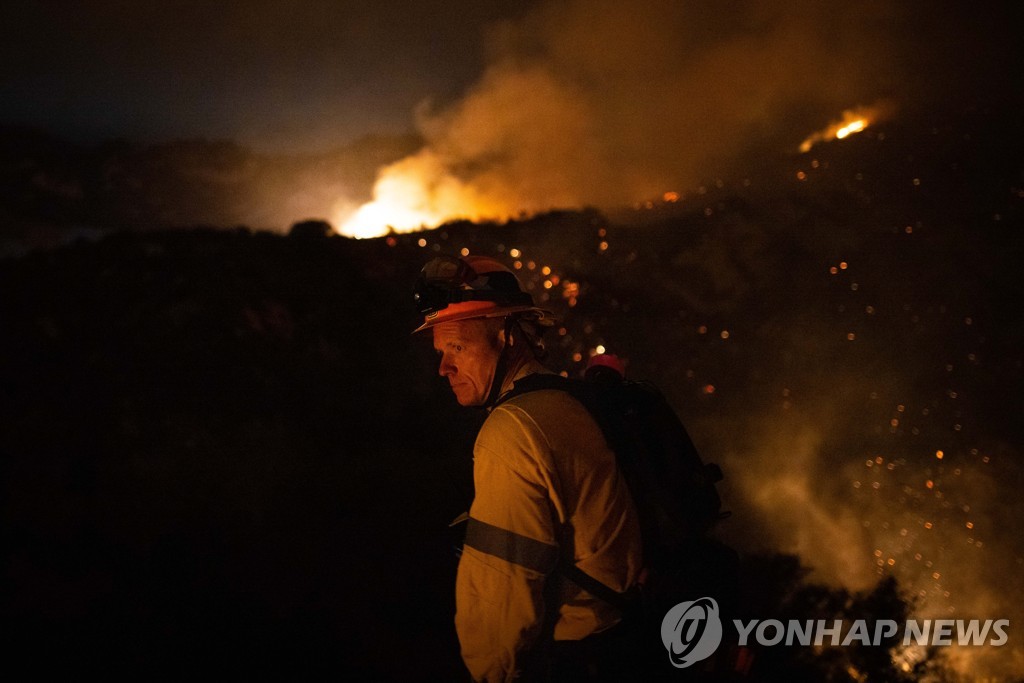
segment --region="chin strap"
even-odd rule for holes
[[[495,370],[490,389],[482,407],[490,411],[496,404],[500,396],[503,385],[509,369],[511,332],[515,322],[513,316],[506,316],[504,324],[504,343],[495,366]]]

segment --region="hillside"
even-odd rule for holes
[[[683,193],[680,199],[606,215],[593,211],[551,213],[502,225],[449,224],[436,230],[365,241],[233,230],[126,231],[0,261],[0,399],[5,561],[3,600],[13,651],[32,652],[45,642],[45,664],[171,673],[260,671],[272,666],[320,666],[374,680],[452,679],[460,669],[451,621],[454,560],[446,525],[472,498],[468,450],[481,415],[459,409],[438,377],[429,340],[414,338],[410,285],[423,262],[436,252],[493,254],[517,268],[532,291],[564,321],[550,338],[551,366],[575,374],[598,345],[627,358],[630,375],[656,380],[678,408],[706,459],[720,463],[727,474],[722,493],[734,514],[721,534],[751,558],[762,552],[797,554],[822,583],[861,591],[892,575],[924,614],[979,610],[997,593],[1000,605],[1024,605],[1017,575],[1024,551],[1014,526],[1021,518],[1022,283],[1024,180],[1020,143],[988,118],[969,117],[928,125],[894,124]],[[978,665],[1005,674],[999,661],[979,656]]]

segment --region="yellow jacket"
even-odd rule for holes
[[[575,640],[606,629],[620,621],[617,610],[552,572],[560,553],[572,558],[582,571],[620,593],[636,583],[642,566],[640,530],[633,502],[600,429],[584,407],[564,391],[540,390],[514,397],[493,410],[482,427],[474,447],[475,498],[470,510],[465,548],[459,564],[456,583],[456,627],[464,660],[475,681],[504,682],[514,679],[521,654],[533,645],[540,633],[545,610],[543,592],[545,580],[558,580],[559,605],[554,639]],[[531,363],[517,374],[517,378],[543,368]]]

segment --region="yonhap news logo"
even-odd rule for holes
[[[710,656],[716,651],[722,640],[723,630],[716,601],[709,597],[703,597],[693,601],[679,603],[667,612],[662,622],[661,629],[662,641],[668,651],[671,663],[678,668],[685,668]]]
[[[817,646],[828,645],[842,647],[857,645],[877,646],[900,643],[904,646],[1002,646],[1008,642],[1009,619],[963,620],[942,619],[932,620],[907,620],[902,625],[892,620],[858,620],[848,623],[841,619],[827,620],[737,620],[731,620],[736,632],[735,644],[741,647],[758,646]],[[662,641],[673,667],[686,668],[713,655],[723,640],[723,627],[717,602],[711,596],[679,603],[667,612],[661,623]]]
[[[762,646],[788,645],[815,646],[827,645],[845,647],[854,645],[877,646],[900,643],[904,646],[1002,646],[1008,642],[1007,629],[1010,623],[1008,619],[991,620],[965,619],[907,620],[901,627],[897,621],[884,619],[871,622],[861,619],[849,622],[840,619],[828,620],[755,620],[745,622],[741,620],[732,620],[738,635],[738,645],[745,646],[755,643]]]

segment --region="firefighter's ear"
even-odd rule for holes
[[[496,321],[496,323],[488,330],[488,337],[496,341],[496,348],[501,348],[505,343],[507,338],[510,340],[515,336],[508,333],[504,324]],[[512,345],[511,340],[508,345]]]

